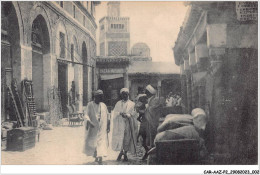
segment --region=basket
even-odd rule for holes
[[[157,164],[166,165],[184,165],[182,164],[188,165],[195,164],[199,164],[199,142],[198,140],[190,139],[183,139],[179,140],[171,140],[161,141],[155,142],[156,148],[156,150]]]

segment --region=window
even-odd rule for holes
[[[74,62],[74,46],[75,45],[71,44],[71,61]]]
[[[104,30],[104,25],[102,25],[101,28],[101,30]]]
[[[75,5],[73,5],[73,17],[76,18],[76,12]]]
[[[60,7],[64,8],[63,7],[63,1],[60,1]]]
[[[60,33],[60,56],[61,58],[65,58],[65,34],[61,32]]]
[[[111,24],[111,28],[114,29],[124,29],[124,24]]]
[[[85,28],[85,14],[83,17],[83,25]]]

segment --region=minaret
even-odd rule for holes
[[[110,17],[120,17],[120,2],[118,1],[111,1],[107,3],[107,15]]]
[[[100,46],[100,56],[126,56],[130,54],[130,42],[129,21],[129,17],[121,17],[120,14],[120,2],[115,1],[111,1],[107,3],[107,16],[102,18],[99,22],[100,32],[99,42]]]

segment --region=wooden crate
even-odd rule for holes
[[[24,151],[31,148],[35,146],[36,131],[35,128],[31,127],[20,127],[22,128],[18,128],[8,131],[7,134],[7,144],[6,149],[9,151]]]
[[[199,141],[191,139],[182,139],[180,140],[171,140],[155,142],[156,148],[156,150],[157,164],[168,165],[184,165],[200,164],[198,163],[199,157]]]

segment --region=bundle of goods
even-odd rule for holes
[[[170,114],[168,115],[167,115],[163,123],[157,128],[157,132],[159,133],[164,131],[167,130],[178,128],[184,126],[192,125],[193,123],[193,117],[191,115],[185,114]]]
[[[32,81],[24,79],[21,83],[21,94],[19,93],[17,83],[15,79],[13,79],[10,85],[7,85],[8,99],[7,106],[7,110],[10,122],[6,122],[2,123],[2,128],[1,128],[3,135],[0,136],[6,140],[6,149],[13,151],[23,151],[30,148],[34,147],[35,143],[35,139],[37,130],[36,111],[36,107],[33,94],[33,85]]]
[[[149,152],[149,154],[156,153],[156,162],[159,164],[196,164],[201,157],[206,151],[204,141],[198,131],[199,130],[203,131],[205,128],[207,120],[206,113],[201,109],[197,108],[192,111],[192,115],[184,114],[172,114],[167,116],[165,120],[157,129],[158,132],[154,141],[156,146],[156,148]]]

